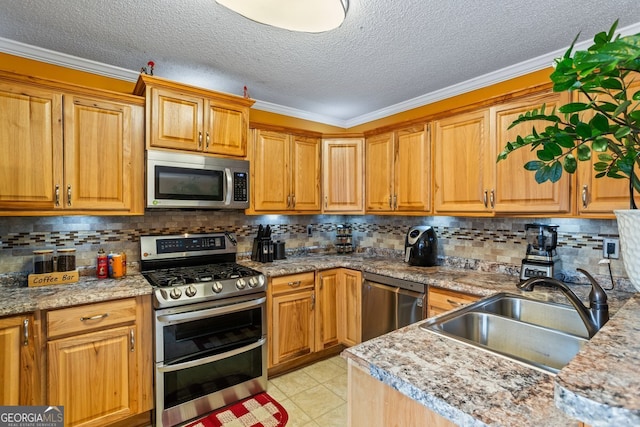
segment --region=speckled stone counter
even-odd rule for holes
[[[35,287],[2,287],[3,296],[0,302],[0,316],[5,316],[44,310],[97,302],[108,300],[151,294],[152,288],[141,274],[133,274],[121,279],[105,279],[99,280],[94,277],[80,276],[80,280],[76,283],[62,285]]]
[[[415,324],[345,350],[344,356],[358,363],[374,377],[461,426],[578,426],[579,420],[594,426],[636,426],[640,423],[640,294],[608,290],[612,319],[557,376],[541,372],[508,359],[425,332]],[[343,267],[395,277],[479,296],[488,296],[500,292],[520,293],[515,286],[519,279],[510,271],[501,272],[449,267],[410,267],[396,259],[354,256],[314,256],[284,260],[266,264],[247,261],[242,263],[271,276],[276,276]],[[568,304],[566,297],[557,291],[542,287],[526,295],[534,298]],[[590,286],[571,285],[572,290],[585,302]]]

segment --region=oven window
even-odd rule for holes
[[[262,345],[249,351],[217,361],[194,367],[171,372],[164,373],[164,408],[166,409],[225,389],[261,377],[263,373]]]
[[[163,326],[164,350],[164,364],[180,363],[230,351],[256,342],[263,337],[262,312],[262,306],[255,308],[197,320],[171,325]]]
[[[223,201],[223,171],[219,170],[196,169],[162,166],[155,166],[155,199],[162,199],[193,200]]]

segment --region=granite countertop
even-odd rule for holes
[[[637,373],[640,361],[640,295],[615,290],[608,291],[611,320],[557,376],[534,369],[506,358],[423,331],[415,324],[345,350],[344,355],[367,369],[371,375],[454,422],[464,426],[566,426],[579,425],[579,420],[593,426],[640,426],[640,377]],[[283,260],[265,264],[248,261],[242,263],[262,272],[270,277],[331,268],[343,267],[395,277],[484,297],[500,292],[522,293],[515,286],[519,279],[512,274],[450,267],[411,267],[396,259],[354,256],[316,256]],[[538,288],[527,297],[569,304],[567,298],[559,292],[549,288]],[[569,285],[583,301],[587,301],[590,285]]]
[[[141,274],[132,274],[120,279],[99,279],[87,276],[81,276],[78,282],[70,284],[35,287],[2,287],[3,297],[0,301],[0,316],[5,316],[64,307],[143,295],[151,294],[152,288]]]

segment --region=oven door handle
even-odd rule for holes
[[[221,360],[230,357],[258,348],[266,343],[266,338],[261,338],[261,339],[251,344],[244,347],[220,354],[215,355],[200,359],[190,361],[173,365],[165,365],[156,367],[158,371],[164,373],[171,372],[203,365]]]
[[[207,309],[190,311],[190,312],[161,315],[157,316],[157,320],[162,323],[167,325],[187,321],[197,320],[244,310],[262,305],[266,302],[266,296],[249,301],[240,303],[234,303],[229,305]]]

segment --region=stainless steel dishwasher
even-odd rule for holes
[[[362,340],[365,341],[426,318],[426,311],[427,285],[377,274],[364,272],[363,277],[362,302]]]

